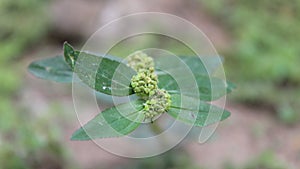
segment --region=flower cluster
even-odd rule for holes
[[[138,73],[138,74],[132,77],[131,82],[131,86],[132,86],[135,93],[139,96],[145,99],[147,99],[150,94],[151,96],[154,92],[153,91],[157,89],[157,76],[154,72],[154,68],[152,67],[148,69],[150,70],[145,69],[141,69]]]
[[[154,63],[153,59],[146,54],[140,51],[138,51],[128,56],[127,61],[128,61],[127,65],[132,68],[138,72],[141,70],[147,70],[154,67]]]
[[[162,89],[156,89],[154,92],[154,94],[149,96],[149,98],[144,105],[144,110],[146,118],[151,118],[151,119],[157,115],[161,114],[167,111],[169,108],[171,104],[171,101],[170,94],[166,91]]]
[[[158,88],[158,80],[157,76],[154,71],[154,64],[153,59],[146,54],[142,52],[137,52],[128,57],[128,66],[129,66],[136,70],[138,74],[132,77],[131,81],[131,85],[135,93],[140,97],[145,100],[144,107],[143,111],[146,119],[151,119],[158,115],[168,111],[171,104],[171,99],[169,94],[167,91]]]

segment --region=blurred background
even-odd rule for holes
[[[144,2],[136,0],[125,1],[117,0],[13,0],[0,0],[0,160],[0,168],[7,169],[59,169],[63,168],[78,169],[136,168],[239,169],[297,169],[300,165],[300,51],[299,45],[300,35],[300,0],[216,0],[212,1],[198,0],[168,0],[162,1],[156,0]],[[74,130],[79,126],[73,107],[71,92],[71,86],[45,81],[35,78],[27,72],[26,68],[31,61],[42,58],[49,57],[62,53],[62,42],[67,41],[80,49],[89,36],[93,33],[102,25],[121,16],[132,13],[146,11],[167,12],[184,18],[196,25],[208,36],[219,52],[225,59],[225,69],[228,79],[238,85],[237,90],[228,96],[228,103],[227,107],[232,113],[232,117],[221,123],[213,137],[206,143],[202,145],[191,142],[184,142],[176,148],[160,156],[141,160],[135,160],[117,157],[100,149],[91,142],[70,142],[69,138]],[[174,44],[173,49],[180,54],[187,54],[182,50],[178,50]],[[122,49],[117,49],[116,54],[122,54]]]

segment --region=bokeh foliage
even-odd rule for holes
[[[22,86],[24,72],[23,74],[19,60],[26,50],[38,42],[42,41],[47,31],[48,19],[45,9],[47,6],[47,1],[33,0],[1,0],[0,3],[0,88],[0,162],[0,168],[17,168],[21,169],[38,168],[60,168],[64,165],[66,153],[64,151],[63,145],[59,143],[61,136],[56,127],[49,127],[49,121],[53,116],[48,116],[46,112],[39,112],[46,114],[38,117],[34,115],[23,105],[19,103],[20,96],[19,93]]]
[[[222,52],[230,58],[226,64],[227,75],[232,79],[235,79],[239,85],[239,91],[234,95],[237,100],[254,105],[266,106],[276,110],[283,122],[291,124],[296,122],[299,117],[299,106],[296,104],[300,101],[299,97],[300,73],[300,50],[299,46],[300,32],[300,10],[300,0],[289,0],[285,1],[277,0],[255,0],[251,1],[243,0],[216,0],[214,1],[201,1],[206,10],[215,16],[231,34],[233,39],[232,46],[226,51]]]
[[[12,57],[16,57],[18,55],[30,45],[33,43],[38,41],[41,36],[45,33],[47,25],[46,12],[45,14],[46,1],[32,0],[25,0],[27,1],[19,0],[13,0],[15,1],[7,0],[0,0],[0,17],[1,15],[0,24],[0,52],[0,61],[6,60]]]

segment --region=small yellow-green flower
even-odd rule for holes
[[[150,118],[151,119],[156,116],[165,112],[169,110],[171,103],[170,93],[169,95],[168,92],[162,89],[156,89],[153,94],[149,96],[149,98],[144,104],[144,113],[146,118]]]
[[[154,72],[154,63],[153,59],[146,54],[142,52],[135,52],[134,54],[128,57],[128,66],[129,66],[137,71],[137,75],[133,76],[131,80],[131,85],[136,95],[140,97],[145,100],[143,111],[146,119],[152,119],[156,116],[165,112],[168,111],[171,104],[171,100],[170,95],[167,91],[158,88],[158,80],[157,76]]]
[[[145,99],[147,99],[149,95],[153,94],[154,93],[153,91],[157,89],[157,76],[154,72],[154,68],[152,67],[148,69],[150,70],[143,69],[139,71],[137,75],[133,76],[131,80],[131,85],[135,93],[139,96]]]

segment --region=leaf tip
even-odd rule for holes
[[[64,55],[65,60],[72,69],[73,69],[78,56],[78,52],[74,50],[74,49],[66,40],[63,45],[63,49]]]
[[[229,111],[225,110],[223,111],[222,120],[224,120],[230,117],[231,115],[231,113]]]
[[[81,139],[77,138],[77,137],[72,135],[70,138],[71,141],[83,141]]]
[[[69,55],[70,52],[74,52],[74,49],[66,40],[63,45],[63,48],[65,57]]]
[[[72,48],[73,48],[66,40],[63,44],[64,48],[69,48],[67,47]]]
[[[227,92],[229,93],[236,89],[237,89],[237,85],[234,84],[234,83],[227,81]]]
[[[91,140],[91,139],[88,135],[83,128],[80,128],[74,132],[70,138],[71,141],[84,141]]]
[[[28,72],[32,74],[34,73],[32,73],[33,65],[36,63],[34,62],[30,62],[32,63],[28,64],[27,69]]]
[[[76,136],[75,138],[73,134],[70,138],[71,141],[78,141],[76,138]]]

